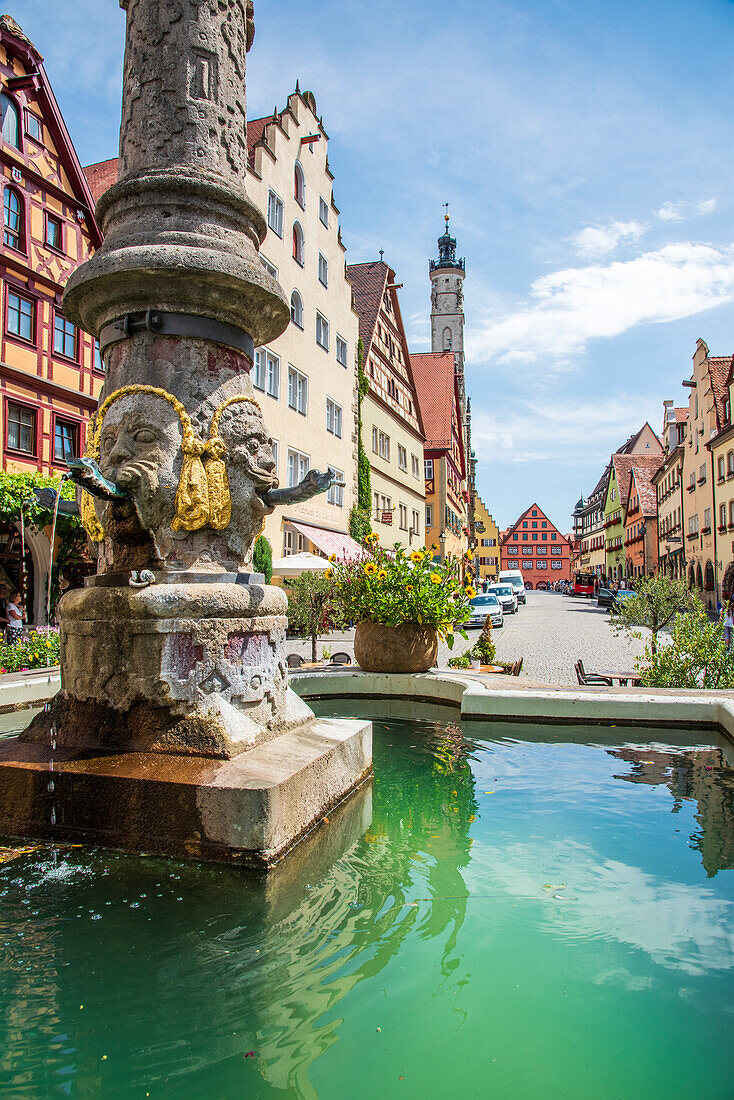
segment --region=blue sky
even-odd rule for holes
[[[435,252],[445,200],[451,203],[452,227],[466,260],[467,382],[473,400],[479,491],[502,526],[509,524],[535,499],[562,529],[579,494],[591,490],[609,453],[647,418],[658,429],[664,397],[682,404],[696,338],[704,337],[714,355],[734,352],[734,238],[732,231],[734,136],[734,4],[728,0],[514,0],[481,0],[321,1],[315,8],[285,0],[256,0],[256,37],[248,68],[248,114],[254,118],[283,105],[296,80],[314,92],[330,141],[330,159],[350,263],[376,257],[381,246],[405,286],[401,298],[412,350],[427,349],[430,302],[427,260]],[[124,18],[116,0],[76,0],[75,4],[20,0],[9,9],[45,56],[46,67],[83,164],[116,155]]]

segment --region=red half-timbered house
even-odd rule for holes
[[[46,74],[40,53],[9,16],[0,17],[0,90],[3,235],[0,304],[2,323],[0,334],[0,458],[3,470],[59,474],[67,468],[67,458],[84,453],[86,424],[103,382],[102,365],[94,339],[66,320],[61,309],[64,284],[75,267],[89,257],[102,240],[94,215],[94,201]],[[49,538],[29,531],[29,588],[28,613],[31,621],[43,621],[43,595],[50,557]],[[15,584],[20,581],[20,554],[14,525],[0,531],[0,578]]]

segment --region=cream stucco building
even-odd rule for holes
[[[318,117],[314,95],[295,89],[284,109],[270,117],[248,121],[249,170],[247,188],[250,197],[267,218],[268,230],[260,251],[264,263],[281,284],[291,302],[291,324],[271,345],[257,349],[252,378],[277,452],[278,476],[282,487],[297,484],[309,469],[333,469],[344,484],[303,503],[280,508],[266,520],[265,531],[276,557],[304,550],[329,554],[349,545],[349,514],[356,496],[356,354],[359,321],[353,306],[352,289],[345,272],[345,249],[341,239],[328,159],[328,137]]]
[[[370,461],[372,500],[371,525],[382,546],[389,547],[399,542],[405,547],[423,546],[425,503],[423,457],[424,431],[416,393],[411,360],[400,311],[394,270],[381,261],[349,265],[348,270],[360,322],[364,368],[368,389],[362,404],[363,444]]]

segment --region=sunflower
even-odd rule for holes
[[[325,575],[326,579],[330,579],[334,576],[334,572],[332,569],[328,569],[325,573]]]
[[[465,589],[466,595],[470,598],[476,597],[476,589],[471,586],[467,586],[466,591]]]
[[[433,551],[437,551],[438,547],[436,543],[433,543],[431,546],[431,550]]]
[[[408,594],[412,594],[414,590],[414,586],[412,585],[405,585],[405,590]]]
[[[367,562],[364,567],[364,571],[367,576],[373,576],[377,572],[377,568],[374,562]]]
[[[328,560],[332,563],[336,562],[336,556],[337,555],[333,554],[329,556]]]
[[[415,563],[421,562],[423,555],[417,551],[413,551],[410,555],[410,560]]]
[[[440,575],[436,573],[431,573],[430,578],[431,582],[435,585],[439,585],[442,583],[442,579]]]
[[[465,558],[467,561],[471,561],[474,557],[473,553],[471,549],[467,549],[466,553],[465,554]]]
[[[384,569],[380,569],[377,574],[377,580],[384,581],[387,577],[387,571]]]

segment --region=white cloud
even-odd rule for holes
[[[664,222],[680,222],[691,217],[706,215],[711,213],[717,208],[717,198],[715,196],[697,203],[680,202],[676,203],[666,201],[657,212],[657,217]]]
[[[636,221],[623,222],[618,221],[606,226],[589,226],[576,233],[570,239],[579,254],[587,256],[600,256],[612,252],[621,242],[638,240],[648,228],[641,223]]]
[[[468,335],[469,356],[474,362],[491,359],[501,363],[534,363],[542,360],[547,367],[567,365],[570,358],[581,354],[592,340],[617,336],[638,325],[673,321],[734,300],[734,245],[720,249],[705,244],[677,243],[643,254],[631,260],[563,270],[543,276],[531,285],[529,301],[503,318],[477,318]]]
[[[662,207],[657,212],[657,216],[662,220],[668,222],[678,222],[683,220],[683,203],[675,204],[669,201],[664,203]]]
[[[549,461],[577,469],[595,463],[602,463],[647,417],[652,423],[659,410],[660,396],[620,392],[601,401],[580,401],[531,399],[504,405],[501,417],[484,409],[482,398],[475,394],[473,399],[472,437],[477,453],[492,456],[493,463],[520,465]]]
[[[705,215],[713,212],[717,206],[717,198],[714,196],[697,204],[696,210],[699,215]]]

